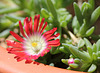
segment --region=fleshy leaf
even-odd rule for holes
[[[97,46],[94,42],[93,47],[93,52],[95,52],[96,54],[97,50]]]
[[[95,2],[94,0],[88,0],[88,3],[91,5],[92,11],[94,10]]]
[[[88,70],[88,72],[94,72],[96,70],[97,66],[94,64],[92,64]]]
[[[79,7],[78,6],[74,1],[74,8],[75,14],[80,24],[81,26],[83,22],[83,17]]]
[[[91,9],[91,5],[88,3],[84,2],[82,5],[82,12],[83,16],[87,21],[90,20],[90,16],[92,12]]]
[[[20,20],[24,20],[24,18],[20,17],[13,16],[9,15],[5,15],[5,17],[15,23]]]
[[[77,64],[69,64],[70,67],[75,69],[79,67],[79,65]]]
[[[100,15],[100,6],[94,10],[91,16],[90,23],[91,25],[94,24],[99,17]]]
[[[68,53],[68,51],[62,46],[63,47],[59,47],[59,49],[61,52]]]
[[[55,8],[51,0],[46,0],[47,5],[54,18],[57,20],[57,13]]]
[[[49,16],[49,13],[46,9],[42,8],[41,10],[41,14],[46,18],[50,17]]]
[[[78,48],[80,48],[84,46],[85,44],[84,40],[82,39],[80,39],[78,44]]]
[[[61,59],[61,60],[64,64],[68,65],[68,59]]]
[[[100,39],[96,42],[97,50],[98,51],[100,51]]]
[[[78,64],[79,62],[80,64],[80,59],[76,59],[78,58],[74,59],[74,62]]]
[[[96,61],[97,61],[97,54],[93,52],[92,57],[93,55],[93,60]]]
[[[87,48],[87,49],[90,56],[92,57],[92,53],[93,53],[92,49],[89,45]]]
[[[61,52],[58,47],[55,48],[54,46],[52,49],[51,47],[50,53],[53,54],[57,54]]]
[[[10,29],[7,29],[3,31],[0,33],[0,38],[7,37],[10,33],[9,34]]]
[[[0,10],[0,15],[3,14],[15,12],[20,10],[20,8],[18,7],[14,8],[5,8]]]
[[[92,44],[90,43],[88,39],[84,38],[84,40],[87,48],[88,46],[92,48]]]
[[[100,51],[97,52],[98,57],[100,57]]]
[[[86,36],[90,36],[94,31],[95,27],[94,26],[92,27],[88,30],[87,29]]]
[[[69,49],[73,55],[87,62],[90,62],[91,60],[90,56],[85,52],[82,52],[77,49],[78,48],[74,46],[69,44],[67,44],[65,45],[69,47]]]

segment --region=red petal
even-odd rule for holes
[[[45,22],[45,24],[41,32],[42,33],[46,27],[47,26],[47,22]]]
[[[30,16],[30,31],[32,35],[32,25],[33,21],[32,23],[32,18]]]
[[[20,30],[23,36],[26,37],[25,33],[24,35],[23,27],[21,21],[19,21],[19,24]]]
[[[39,58],[39,55],[32,55],[31,58],[35,60]]]
[[[7,48],[6,50],[10,52],[12,49],[13,48]]]
[[[17,47],[18,48],[22,48],[23,45],[21,45],[23,44],[15,41],[6,40],[8,46]]]
[[[29,54],[28,56],[25,52],[17,51],[10,51],[10,53],[14,54],[21,58],[25,59],[29,58]]]
[[[49,46],[51,46],[55,47],[60,46],[60,43],[56,43],[58,44],[49,44]]]
[[[57,29],[58,28],[53,28],[53,29],[48,31],[43,34],[43,35],[45,38],[49,38]]]
[[[25,63],[32,63],[34,61],[30,60],[26,60]]]
[[[37,32],[38,26],[39,25],[40,15],[36,16],[34,18],[34,32]]]
[[[35,64],[39,65],[41,63],[34,61],[33,64]]]
[[[13,35],[18,41],[23,42],[24,40],[24,39],[12,31],[10,31],[11,35]]]
[[[29,37],[30,34],[30,27],[28,19],[28,18],[27,16],[24,20],[24,27],[26,32]]]
[[[59,39],[55,39],[57,40],[48,41],[48,45],[51,46],[59,46],[60,44],[60,40]]]
[[[15,59],[17,59],[17,62],[21,61],[25,58],[19,57]]]
[[[42,19],[39,29],[39,33],[40,32],[42,27],[44,23],[45,18]]]
[[[47,41],[55,38],[59,36],[61,34],[58,33],[46,39]]]
[[[21,48],[9,48],[11,47],[7,48],[7,51],[11,52],[12,51],[23,51],[23,49]]]

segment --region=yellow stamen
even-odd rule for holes
[[[34,41],[32,44],[33,47],[36,47],[37,45],[36,41],[35,43]]]

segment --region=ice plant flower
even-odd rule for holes
[[[74,59],[72,58],[68,60],[68,64],[74,64]]]
[[[42,19],[40,24],[39,25],[40,15],[36,15],[34,18],[34,27],[32,24],[32,19],[30,16],[30,21],[27,16],[24,20],[24,29],[21,22],[22,21],[19,21],[19,25],[21,33],[23,37],[21,37],[17,34],[12,31],[10,31],[10,34],[14,36],[19,42],[15,41],[8,40],[6,41],[8,46],[11,46],[7,48],[7,51],[12,54],[13,54],[17,55],[14,57],[18,60],[16,61],[20,61],[24,59],[26,60],[26,63],[31,63],[32,61],[37,59],[41,56],[43,56],[50,51],[51,47],[56,47],[60,45],[60,40],[58,39],[54,39],[59,36],[59,33],[55,34],[54,33],[57,29],[58,28],[53,28],[53,29],[48,31],[44,33],[43,32],[47,25],[47,23],[46,21],[44,25],[44,20],[45,20],[44,18]]]

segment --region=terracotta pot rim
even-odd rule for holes
[[[19,62],[17,62],[14,58],[15,55],[7,53],[6,49],[0,46],[0,73],[40,73],[38,72],[45,73],[53,73],[51,72],[60,73],[67,73],[65,72],[70,73],[84,73],[86,72],[81,72],[68,70],[59,68],[46,65],[40,63],[39,65],[31,63],[32,64],[25,64],[25,61],[24,60]]]

